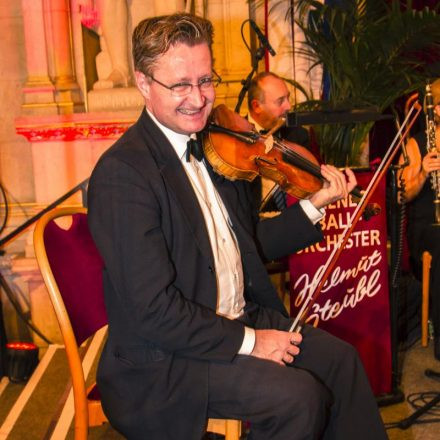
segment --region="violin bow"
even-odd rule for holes
[[[318,297],[333,269],[335,264],[346,244],[351,233],[356,225],[376,188],[388,169],[397,152],[401,146],[421,111],[422,107],[416,101],[407,114],[405,119],[387,151],[383,159],[374,174],[369,184],[350,219],[329,256],[328,260],[320,270],[321,272],[317,278],[302,306],[291,326],[288,332],[301,332],[311,307]],[[414,110],[415,114],[411,116]]]

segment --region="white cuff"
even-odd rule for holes
[[[244,326],[245,332],[242,344],[238,354],[243,355],[250,355],[253,350],[255,343],[255,330],[252,328]]]
[[[314,225],[320,221],[325,215],[325,210],[324,208],[318,209],[314,206],[310,200],[306,199],[303,199],[298,202],[306,215]]]

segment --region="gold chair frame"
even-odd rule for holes
[[[44,229],[49,222],[58,218],[71,216],[75,214],[82,214],[87,215],[87,209],[82,207],[62,207],[49,211],[38,220],[34,232],[34,246],[36,258],[57,318],[63,338],[71,376],[74,400],[74,440],[87,440],[89,426],[96,426],[108,421],[102,410],[101,402],[97,400],[89,400],[87,396],[93,385],[87,389],[79,349],[67,311],[59,289],[51,269],[44,243]],[[207,419],[207,431],[224,435],[226,440],[239,440],[241,433],[241,421],[229,419]]]

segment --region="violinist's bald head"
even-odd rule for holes
[[[271,129],[282,115],[283,116],[291,109],[290,98],[290,92],[284,80],[274,73],[270,72],[261,72],[253,78],[248,93],[248,106],[251,117],[264,129]]]
[[[280,79],[279,76],[274,73],[270,72],[259,72],[251,81],[250,86],[248,92],[248,104],[249,110],[252,106],[252,100],[264,101],[264,97],[263,82],[264,78],[272,77],[273,78]]]

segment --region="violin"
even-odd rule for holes
[[[249,122],[223,105],[214,108],[211,121],[204,133],[204,149],[206,157],[213,167],[215,171],[232,180],[239,179],[253,180],[257,175],[267,177],[280,185],[287,193],[304,199],[321,188],[324,180],[316,160],[310,152],[303,147],[290,142],[275,139],[270,135],[280,127],[278,125],[266,135],[257,134]],[[421,104],[415,103],[408,113],[403,123],[373,176],[366,190],[361,194],[358,186],[351,193],[360,198],[357,207],[330,254],[317,280],[315,280],[313,291],[307,297],[288,331],[301,332],[313,304],[317,299],[348,239],[361,216],[368,207],[368,202],[391,163],[421,111]]]
[[[322,188],[324,179],[320,171],[319,163],[313,154],[303,146],[273,137],[272,133],[278,130],[284,123],[283,119],[268,133],[263,135],[256,132],[253,125],[243,117],[221,104],[212,111],[210,123],[204,133],[203,146],[205,156],[215,171],[231,180],[242,179],[251,181],[258,176],[265,177],[278,184],[280,188],[288,194],[300,199],[308,198]],[[361,198],[360,188],[356,187],[351,193],[355,196]]]

